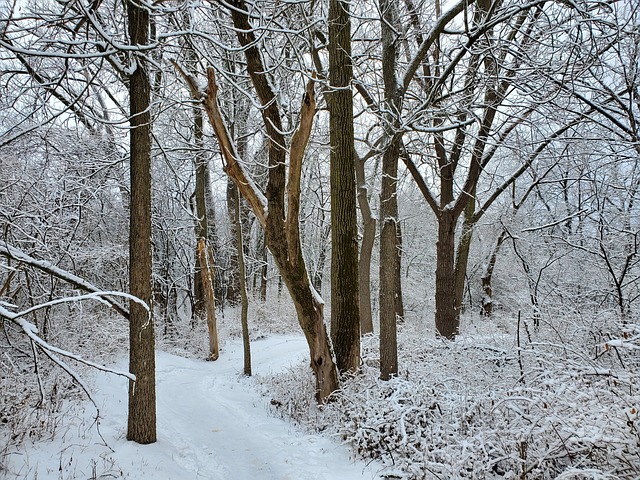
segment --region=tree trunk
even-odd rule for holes
[[[260,289],[260,298],[262,302],[266,302],[267,294],[267,287],[268,265],[268,261],[266,245],[266,239],[263,234],[261,245],[262,259],[262,265],[260,269],[261,274]]]
[[[238,304],[238,300],[240,296],[239,262],[237,251],[232,251],[227,268],[226,299],[229,304],[234,306]],[[237,238],[237,231],[240,227],[233,220],[235,216],[234,195],[236,187],[230,177],[227,182],[227,187],[226,194],[228,215],[231,220],[230,225],[230,230],[231,238]]]
[[[438,239],[436,245],[436,303],[435,322],[438,335],[447,339],[454,339],[459,331],[459,319],[456,312],[455,287],[455,268],[454,263],[456,218],[451,210],[443,209],[440,213],[438,220]]]
[[[396,230],[397,246],[396,253],[398,258],[397,263],[397,269],[395,273],[395,282],[396,286],[395,301],[396,318],[398,322],[404,321],[405,314],[404,309],[402,282],[402,256],[403,250],[402,241],[402,230],[401,223],[398,221],[396,225]]]
[[[493,302],[492,281],[492,277],[500,248],[507,236],[507,232],[504,228],[498,237],[490,255],[481,278],[482,292],[481,315],[487,317],[491,317],[493,312]]]
[[[208,226],[206,192],[207,167],[206,160],[204,153],[203,128],[203,116],[200,108],[193,107],[194,121],[194,137],[196,149],[195,158],[195,187],[196,219],[195,230],[196,242],[194,283],[194,303],[192,315],[193,320],[204,315],[206,311],[206,294],[201,272],[202,267],[197,250],[199,239],[208,239]]]
[[[476,207],[475,194],[475,188],[465,208],[461,236],[456,250],[455,267],[455,291],[456,313],[459,321],[459,317],[463,310],[464,290],[468,266],[468,260],[473,234],[475,223],[473,219]]]
[[[137,378],[129,383],[128,420],[127,439],[143,444],[156,442],[155,348],[154,325],[151,302],[152,287],[151,202],[151,141],[150,88],[149,75],[143,55],[131,54],[136,66],[129,79],[130,107],[130,184],[129,279],[130,293],[147,304],[147,308],[135,301],[130,301],[130,370]],[[128,1],[127,8],[129,37],[133,46],[148,44],[149,12],[134,1]]]
[[[376,229],[376,221],[371,212],[366,184],[364,165],[364,161],[356,157],[355,167],[358,190],[357,197],[362,218],[363,224],[363,230],[358,267],[359,269],[359,297],[360,319],[360,330],[361,334],[373,333],[373,326],[371,300],[371,287],[370,283],[371,269],[371,261],[375,239]]]
[[[239,289],[241,297],[241,321],[243,344],[243,371],[246,376],[252,376],[251,357],[250,342],[248,324],[248,301],[246,279],[246,272],[243,246],[244,242],[240,210],[241,212],[239,195],[237,189],[234,184],[234,190],[232,193],[232,200],[235,213],[233,217],[236,229],[236,246],[238,262]]]
[[[214,265],[211,253],[204,239],[200,238],[198,242],[198,256],[200,261],[202,281],[205,291],[207,322],[209,337],[209,354],[207,358],[208,361],[216,361],[219,357],[219,352],[217,326],[215,311],[215,301],[213,275],[213,271]]]
[[[382,39],[382,65],[386,108],[388,110],[385,135],[386,142],[382,163],[382,175],[380,199],[381,232],[380,243],[380,265],[379,276],[380,280],[379,301],[380,331],[380,363],[381,379],[386,380],[398,373],[397,348],[397,324],[398,294],[397,289],[400,272],[398,251],[399,247],[397,231],[398,225],[397,190],[397,176],[401,137],[394,133],[400,122],[397,117],[400,103],[396,74],[397,49],[396,44],[396,29],[398,22],[396,6],[394,0],[380,0]]]
[[[326,227],[322,234],[321,242],[320,247],[320,251],[318,255],[318,259],[315,266],[315,270],[313,274],[312,284],[316,291],[320,293],[322,292],[322,288],[324,277],[324,271],[326,262],[326,258],[328,238],[331,231],[330,225],[326,225]]]
[[[360,328],[358,282],[358,248],[357,233],[354,135],[353,118],[353,103],[351,85],[353,78],[351,54],[351,26],[348,0],[330,0],[328,18],[330,42],[328,46],[329,58],[329,76],[330,86],[326,94],[329,112],[330,136],[331,228],[332,249],[331,262],[331,335],[338,368],[340,372],[355,371],[360,367]]]

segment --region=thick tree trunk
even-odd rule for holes
[[[383,175],[381,189],[380,211],[381,215],[380,256],[379,277],[380,281],[379,300],[380,332],[380,359],[381,379],[386,380],[398,373],[397,347],[398,282],[400,274],[399,251],[399,241],[397,233],[397,208],[396,183],[398,162],[399,142],[395,141],[384,151],[382,169]]]
[[[356,371],[360,364],[360,327],[358,285],[358,251],[356,209],[355,163],[352,92],[350,87],[353,77],[351,61],[351,27],[348,0],[329,0],[329,76],[330,85],[326,95],[329,112],[330,136],[331,228],[332,249],[331,264],[331,335],[338,368],[341,372]]]
[[[130,99],[130,188],[129,281],[130,293],[148,304],[148,309],[134,301],[130,301],[130,370],[137,378],[129,384],[128,420],[127,439],[143,444],[156,442],[155,348],[154,325],[151,302],[152,290],[151,198],[151,144],[150,85],[146,62],[143,56],[131,55],[137,64],[129,79]],[[127,6],[129,36],[133,46],[148,44],[149,13],[136,2],[128,1]]]
[[[364,163],[362,159],[356,158],[355,168],[356,170],[356,178],[358,189],[357,197],[362,218],[363,224],[363,229],[358,266],[359,270],[359,294],[360,316],[360,328],[361,334],[373,333],[373,325],[371,301],[371,287],[370,283],[371,273],[371,261],[376,233],[376,221],[372,214],[369,202],[368,193],[366,186]]]
[[[438,239],[436,245],[436,291],[435,300],[436,306],[435,319],[436,329],[439,336],[453,340],[459,331],[459,318],[456,312],[455,285],[455,268],[454,264],[455,244],[455,234],[456,218],[450,210],[444,209],[440,214],[438,220]]]

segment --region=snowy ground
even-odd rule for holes
[[[100,408],[100,431],[103,441],[90,421],[96,410],[87,402],[82,413],[64,416],[64,424],[58,427],[53,439],[33,443],[27,440],[20,450],[8,456],[6,479],[45,479],[128,478],[134,479],[175,480],[203,479],[216,480],[270,479],[325,480],[377,479],[380,466],[375,463],[366,464],[354,460],[346,447],[324,436],[304,433],[290,423],[272,416],[269,399],[258,394],[254,380],[242,376],[242,346],[238,340],[227,343],[218,362],[206,362],[184,358],[161,352],[157,353],[158,443],[142,446],[125,440],[127,400],[127,380],[99,372],[95,380],[94,397]],[[252,342],[253,373],[266,375],[283,371],[298,363],[308,355],[306,343],[300,336],[275,336]],[[127,362],[123,361],[117,367],[124,368]]]

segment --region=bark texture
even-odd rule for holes
[[[155,346],[154,325],[151,305],[152,289],[151,212],[151,149],[150,112],[151,88],[146,63],[143,56],[135,55],[136,69],[129,77],[130,101],[130,222],[129,245],[130,249],[129,280],[130,293],[148,304],[148,309],[137,302],[130,301],[130,370],[137,378],[129,384],[128,418],[127,439],[143,444],[156,442]],[[136,2],[128,1],[127,6],[129,36],[133,46],[148,44],[149,31],[149,12]]]
[[[396,5],[393,0],[380,0],[382,39],[382,65],[386,108],[389,113],[385,116],[385,146],[382,162],[382,174],[380,200],[380,220],[381,224],[380,247],[380,265],[379,276],[380,280],[379,301],[380,329],[380,365],[381,379],[386,380],[398,373],[397,346],[397,308],[398,282],[397,277],[400,273],[398,254],[399,250],[397,230],[398,226],[397,183],[398,162],[401,138],[395,134],[398,124],[398,117],[400,101],[396,76],[397,49],[394,29],[398,24]]]
[[[201,108],[194,108],[194,138],[196,146],[195,161],[195,189],[194,193],[196,208],[196,220],[195,229],[196,243],[201,239],[208,239],[208,224],[206,194],[207,165],[204,153],[203,128],[203,117]],[[202,278],[200,261],[196,246],[194,281],[194,304],[192,317],[194,319],[206,313],[206,294]]]
[[[351,62],[351,26],[348,0],[329,0],[329,77],[330,87],[326,94],[330,120],[330,172],[331,194],[331,230],[332,246],[331,269],[331,335],[338,368],[340,372],[357,371],[360,363],[360,326],[358,280],[358,252],[356,206],[355,162],[354,147],[353,104],[351,85],[353,74]]]

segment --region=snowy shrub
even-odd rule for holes
[[[363,366],[360,374],[343,380],[342,388],[329,404],[318,407],[311,401],[313,384],[305,373],[306,365],[267,380],[267,389],[278,412],[313,430],[324,430],[339,437],[364,458],[381,460],[386,466],[381,474],[391,478],[416,479],[517,479],[640,478],[640,434],[638,430],[639,384],[636,372],[640,363],[640,327],[633,325],[621,329],[613,324],[599,325],[598,330],[620,333],[599,344],[593,342],[593,326],[575,322],[561,334],[571,333],[570,342],[560,342],[561,332],[548,326],[536,331],[520,327],[520,336],[482,332],[461,336],[454,342],[420,338],[413,325],[405,325],[400,334],[400,375],[386,383],[378,379],[376,337],[366,337],[363,346]]]

